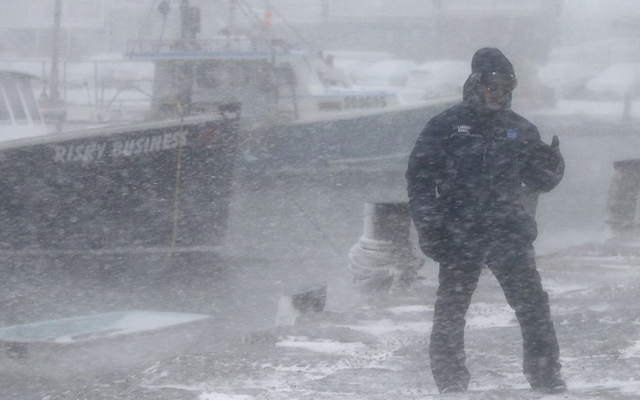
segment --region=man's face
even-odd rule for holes
[[[483,89],[485,104],[488,109],[493,111],[497,111],[503,108],[508,100],[510,95],[517,85],[517,81],[513,75],[502,74],[498,73],[493,73],[485,78],[486,82],[483,83]]]

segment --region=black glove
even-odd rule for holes
[[[561,158],[559,148],[559,139],[555,134],[550,145],[540,141],[523,142],[520,148],[520,156],[522,160],[529,164],[534,163],[541,167],[547,167],[551,166],[555,167]]]
[[[520,174],[525,184],[531,189],[535,191],[546,192],[552,189],[559,183],[564,173],[564,161],[559,149],[559,140],[557,136],[554,136],[550,145],[541,141],[529,142],[523,143],[520,151],[521,169]]]
[[[554,135],[550,146],[542,142],[541,142],[534,148],[532,162],[534,167],[540,171],[552,173],[555,172],[558,166],[562,161],[562,157],[559,148],[559,138]]]

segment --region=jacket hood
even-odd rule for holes
[[[495,72],[503,74],[515,75],[515,71],[511,62],[499,49],[491,47],[482,48],[474,53],[471,63],[471,73],[465,82],[463,88],[463,101],[469,102],[478,108],[484,106],[484,97],[479,89],[484,74],[489,74]],[[505,104],[504,109],[509,109],[511,105],[511,95],[509,95],[509,99]]]
[[[515,72],[512,64],[508,59],[499,49],[486,47],[478,50],[474,55],[471,63],[472,73],[487,73],[496,72],[504,74],[515,74]]]

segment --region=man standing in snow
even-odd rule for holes
[[[514,309],[522,331],[524,360],[523,371],[533,389],[546,393],[562,392],[568,388],[560,375],[559,348],[550,312],[548,294],[544,291],[536,268],[532,243],[537,235],[536,222],[523,209],[519,198],[523,189],[546,192],[554,188],[564,176],[564,161],[559,149],[559,139],[554,135],[551,145],[543,143],[536,126],[510,109],[512,93],[517,83],[512,63],[497,48],[482,48],[475,53],[472,60],[472,73],[464,84],[463,101],[431,119],[421,133],[411,154],[406,175],[412,217],[419,235],[420,247],[427,256],[440,263],[439,280],[429,352],[433,376],[441,393],[466,391],[471,376],[465,365],[464,334],[465,318],[483,266],[488,266],[499,282],[510,306]]]

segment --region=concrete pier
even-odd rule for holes
[[[408,203],[404,202],[367,202],[365,206],[364,231],[357,244],[352,247],[349,252],[349,269],[353,276],[355,286],[365,295],[371,295],[388,292],[395,288],[408,287],[416,277],[417,270],[421,268],[424,262],[423,258],[418,256],[414,245],[411,241],[411,220]]]
[[[606,243],[606,247],[610,250],[616,250],[620,252],[640,252],[640,210],[639,206],[640,194],[640,159],[628,159],[614,162],[615,173],[611,181],[607,206],[607,224],[610,230],[611,236]]]

